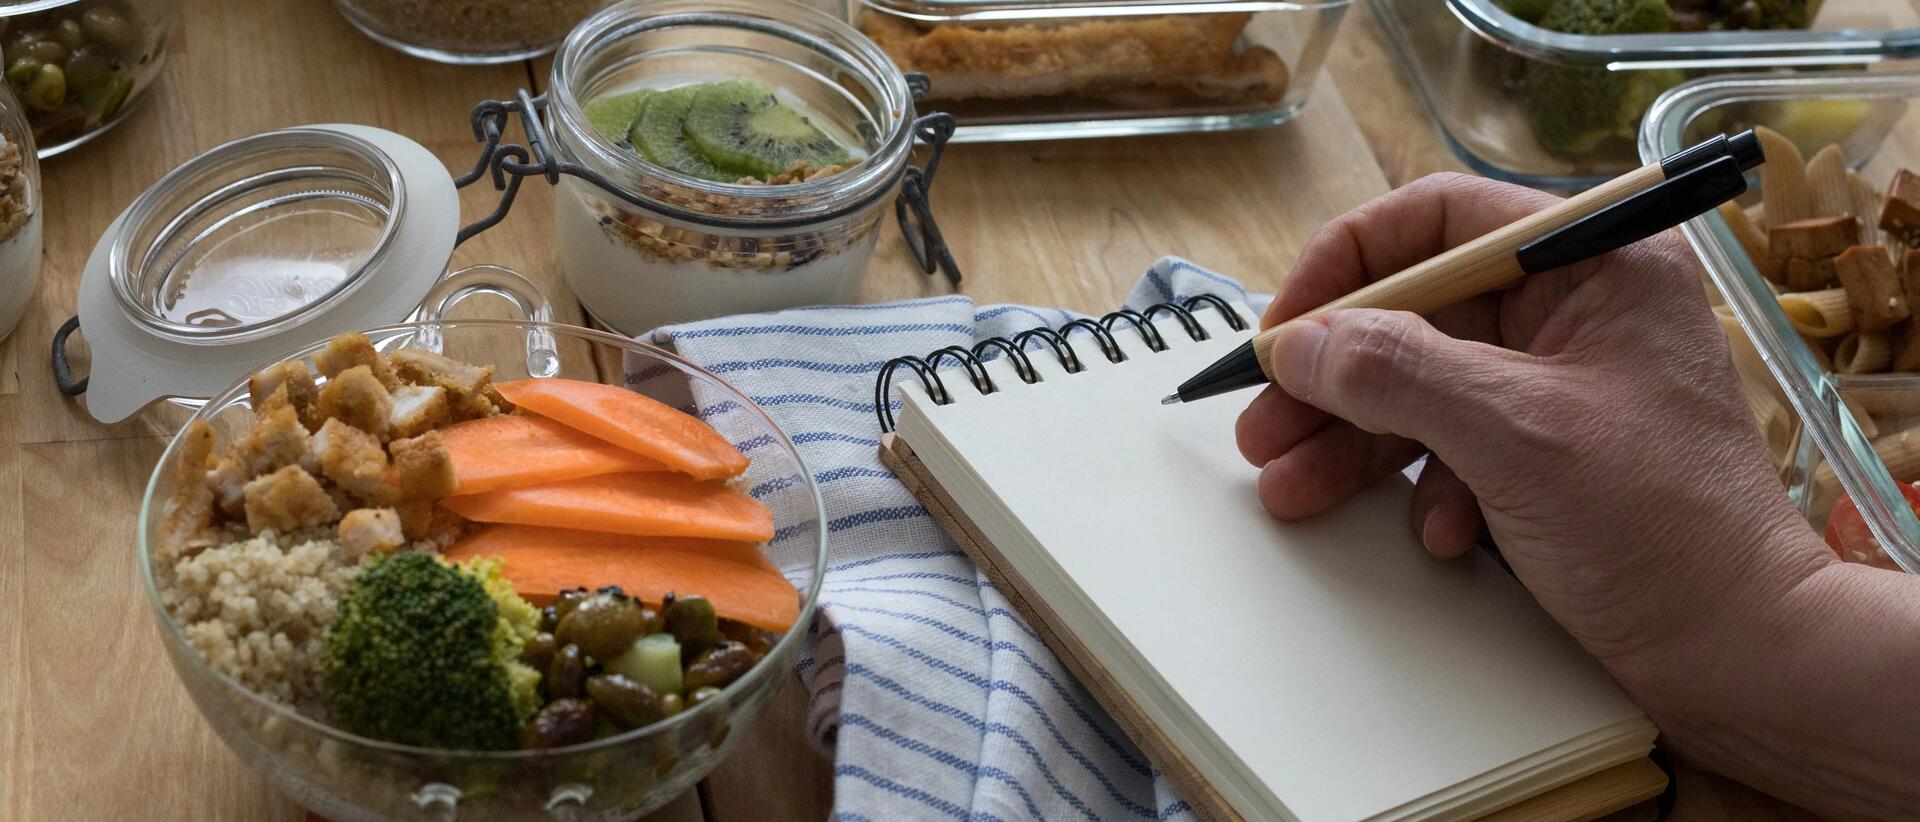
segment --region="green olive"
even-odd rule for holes
[[[561,618],[555,633],[560,641],[577,645],[590,656],[603,662],[619,656],[646,632],[646,617],[640,604],[622,593],[602,591],[589,596]]]
[[[31,56],[46,63],[61,63],[66,59],[69,53],[68,47],[49,39],[36,39],[25,45],[18,53],[25,56]]]
[[[664,714],[669,717],[676,715],[684,710],[685,703],[681,695],[676,693],[670,693],[660,697],[660,706]]]
[[[44,63],[38,59],[28,56],[23,56],[13,60],[6,70],[6,77],[11,81],[23,89],[31,83]]]
[[[26,89],[25,100],[30,107],[46,111],[52,111],[59,108],[66,99],[67,85],[64,71],[57,65],[47,64],[40,67]]]
[[[583,682],[586,674],[586,657],[576,645],[568,644],[559,649],[554,655],[548,669],[544,683],[548,697],[552,699],[576,698],[582,695]]]
[[[550,633],[557,629],[558,619],[557,609],[553,605],[549,605],[541,609],[537,630]]]
[[[114,47],[129,45],[137,36],[136,28],[127,18],[113,8],[105,6],[95,6],[82,13],[79,26],[92,41]]]
[[[617,723],[627,728],[638,728],[660,720],[666,716],[658,697],[651,688],[618,674],[603,674],[587,679],[586,692],[598,707]]]
[[[721,693],[721,688],[710,686],[705,686],[692,690],[687,697],[688,704],[693,705],[699,705],[717,696]]]
[[[718,687],[731,683],[751,668],[758,658],[745,644],[733,641],[726,641],[698,656],[686,669],[682,686],[696,691],[704,687]]]
[[[724,638],[737,641],[745,644],[758,655],[763,656],[770,652],[779,639],[779,634],[729,619],[722,619],[719,624]]]
[[[550,670],[555,657],[559,649],[553,634],[543,631],[537,633],[524,644],[520,658],[522,662],[537,671],[546,672]]]
[[[79,21],[69,18],[60,21],[53,30],[53,39],[70,49],[77,48],[87,42]]]
[[[114,77],[113,60],[97,47],[89,45],[75,49],[64,64],[68,84],[76,94],[86,95],[104,91]]]
[[[703,596],[678,596],[668,605],[663,615],[664,629],[675,637],[681,647],[683,660],[690,660],[722,641],[714,608]]]
[[[589,592],[583,587],[560,591],[552,607],[555,611],[556,627],[558,619],[562,618],[588,596]]]
[[[523,729],[521,743],[522,748],[552,748],[581,743],[592,740],[595,726],[593,703],[578,699],[559,699],[543,707]]]

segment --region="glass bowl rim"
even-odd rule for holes
[[[815,524],[813,570],[795,621],[767,654],[746,673],[722,689],[720,695],[659,721],[587,743],[544,749],[476,750],[424,747],[380,740],[351,733],[265,697],[208,664],[204,657],[187,642],[181,625],[167,612],[160,598],[152,570],[149,523],[160,481],[178,451],[188,423],[207,418],[208,409],[223,408],[247,388],[252,371],[208,400],[169,440],[146,483],[139,512],[136,560],[143,590],[165,640],[184,652],[194,665],[226,689],[281,720],[292,722],[337,743],[407,757],[499,762],[537,761],[618,748],[694,721],[692,717],[728,712],[736,697],[765,678],[776,666],[766,665],[796,645],[816,614],[826,569],[828,535],[825,509],[812,473],[785,430],[745,394],[724,379],[678,355],[642,341],[570,324],[517,320],[477,319],[387,324],[361,331],[371,337],[401,333],[416,333],[425,326],[438,326],[442,333],[464,327],[540,331],[645,352],[725,388],[771,430],[794,461],[812,503]],[[320,340],[263,364],[269,365],[318,352],[328,341]]]

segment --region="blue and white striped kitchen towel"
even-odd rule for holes
[[[724,378],[764,407],[795,443],[815,476],[825,503],[831,540],[820,612],[797,665],[811,698],[807,729],[813,739],[834,751],[836,820],[1186,819],[1192,814],[1143,756],[877,457],[880,432],[872,404],[875,375],[887,359],[1068,322],[1078,316],[1065,311],[1013,305],[980,307],[962,295],[880,305],[809,308],[670,326],[654,338]],[[1179,259],[1167,258],[1153,264],[1125,303],[1131,309],[1205,293],[1265,306],[1233,281]]]

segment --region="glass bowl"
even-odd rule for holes
[[[6,82],[23,103],[41,157],[51,157],[87,141],[122,120],[158,76],[179,14],[178,0],[0,0],[0,54],[4,54]]]
[[[1593,36],[1561,34],[1529,23],[1502,9],[1505,0],[1379,0],[1371,6],[1434,127],[1462,162],[1479,174],[1541,188],[1585,189],[1640,165],[1634,141],[1636,122],[1659,92],[1686,79],[1727,72],[1860,65],[1915,58],[1920,35],[1920,3],[1915,0],[1827,0],[1819,5],[1810,29],[1709,31]],[[1558,92],[1566,79],[1582,91],[1606,83],[1631,84],[1631,92],[1622,94],[1621,129],[1600,139],[1592,128],[1578,130],[1583,137],[1543,139],[1537,124],[1556,100],[1585,99]]]
[[[419,819],[502,820],[509,819],[626,820],[656,809],[701,779],[718,764],[781,686],[815,608],[824,568],[827,529],[815,482],[785,433],[746,396],[702,368],[658,348],[617,336],[568,325],[508,320],[444,320],[385,326],[364,332],[381,350],[423,346],[466,361],[495,363],[497,377],[560,376],[623,385],[699,415],[753,460],[739,481],[772,510],[776,534],[762,550],[795,585],[801,602],[797,620],[762,661],[715,697],[661,722],[587,744],[547,750],[469,752],[422,748],[374,740],[338,730],[248,690],[204,661],[163,606],[156,580],[155,541],[182,440],[176,436],[156,466],[142,504],[137,569],[172,663],[197,707],[225,742],[294,802],[334,822]],[[208,421],[223,444],[245,430],[251,416],[245,379],[210,399],[194,418]],[[286,358],[309,360],[325,345],[310,345]]]
[[[1839,375],[1831,372],[1822,354],[1804,341],[1789,321],[1769,283],[1720,213],[1712,211],[1681,226],[1725,306],[1716,309],[1736,321],[1731,334],[1737,367],[1749,350],[1751,365],[1743,370],[1759,415],[1768,402],[1780,403],[1766,437],[1795,502],[1816,529],[1824,529],[1833,506],[1843,492],[1855,500],[1869,528],[1893,561],[1911,573],[1920,573],[1920,524],[1897,486],[1920,478],[1920,374]],[[1710,133],[1762,125],[1786,127],[1806,157],[1826,144],[1837,144],[1864,179],[1882,188],[1899,168],[1920,169],[1920,100],[1920,74],[1834,72],[1763,76],[1725,76],[1688,82],[1661,96],[1648,111],[1639,139],[1640,155],[1651,162]],[[1792,129],[1809,118],[1808,111],[1848,113],[1817,118],[1826,128],[1810,132]],[[1758,185],[1741,204],[1759,201]]]
[[[379,43],[415,57],[449,64],[498,64],[534,58],[551,51],[575,25],[610,0],[335,0],[336,9],[356,28]]]

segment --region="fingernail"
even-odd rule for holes
[[[1271,364],[1274,380],[1295,397],[1306,399],[1311,392],[1314,372],[1329,330],[1323,323],[1306,320],[1295,320],[1282,324],[1270,350]]]
[[[1431,553],[1438,554],[1436,547],[1436,529],[1440,512],[1440,506],[1435,506],[1428,511],[1423,520],[1421,532],[1421,541],[1424,547]]]

